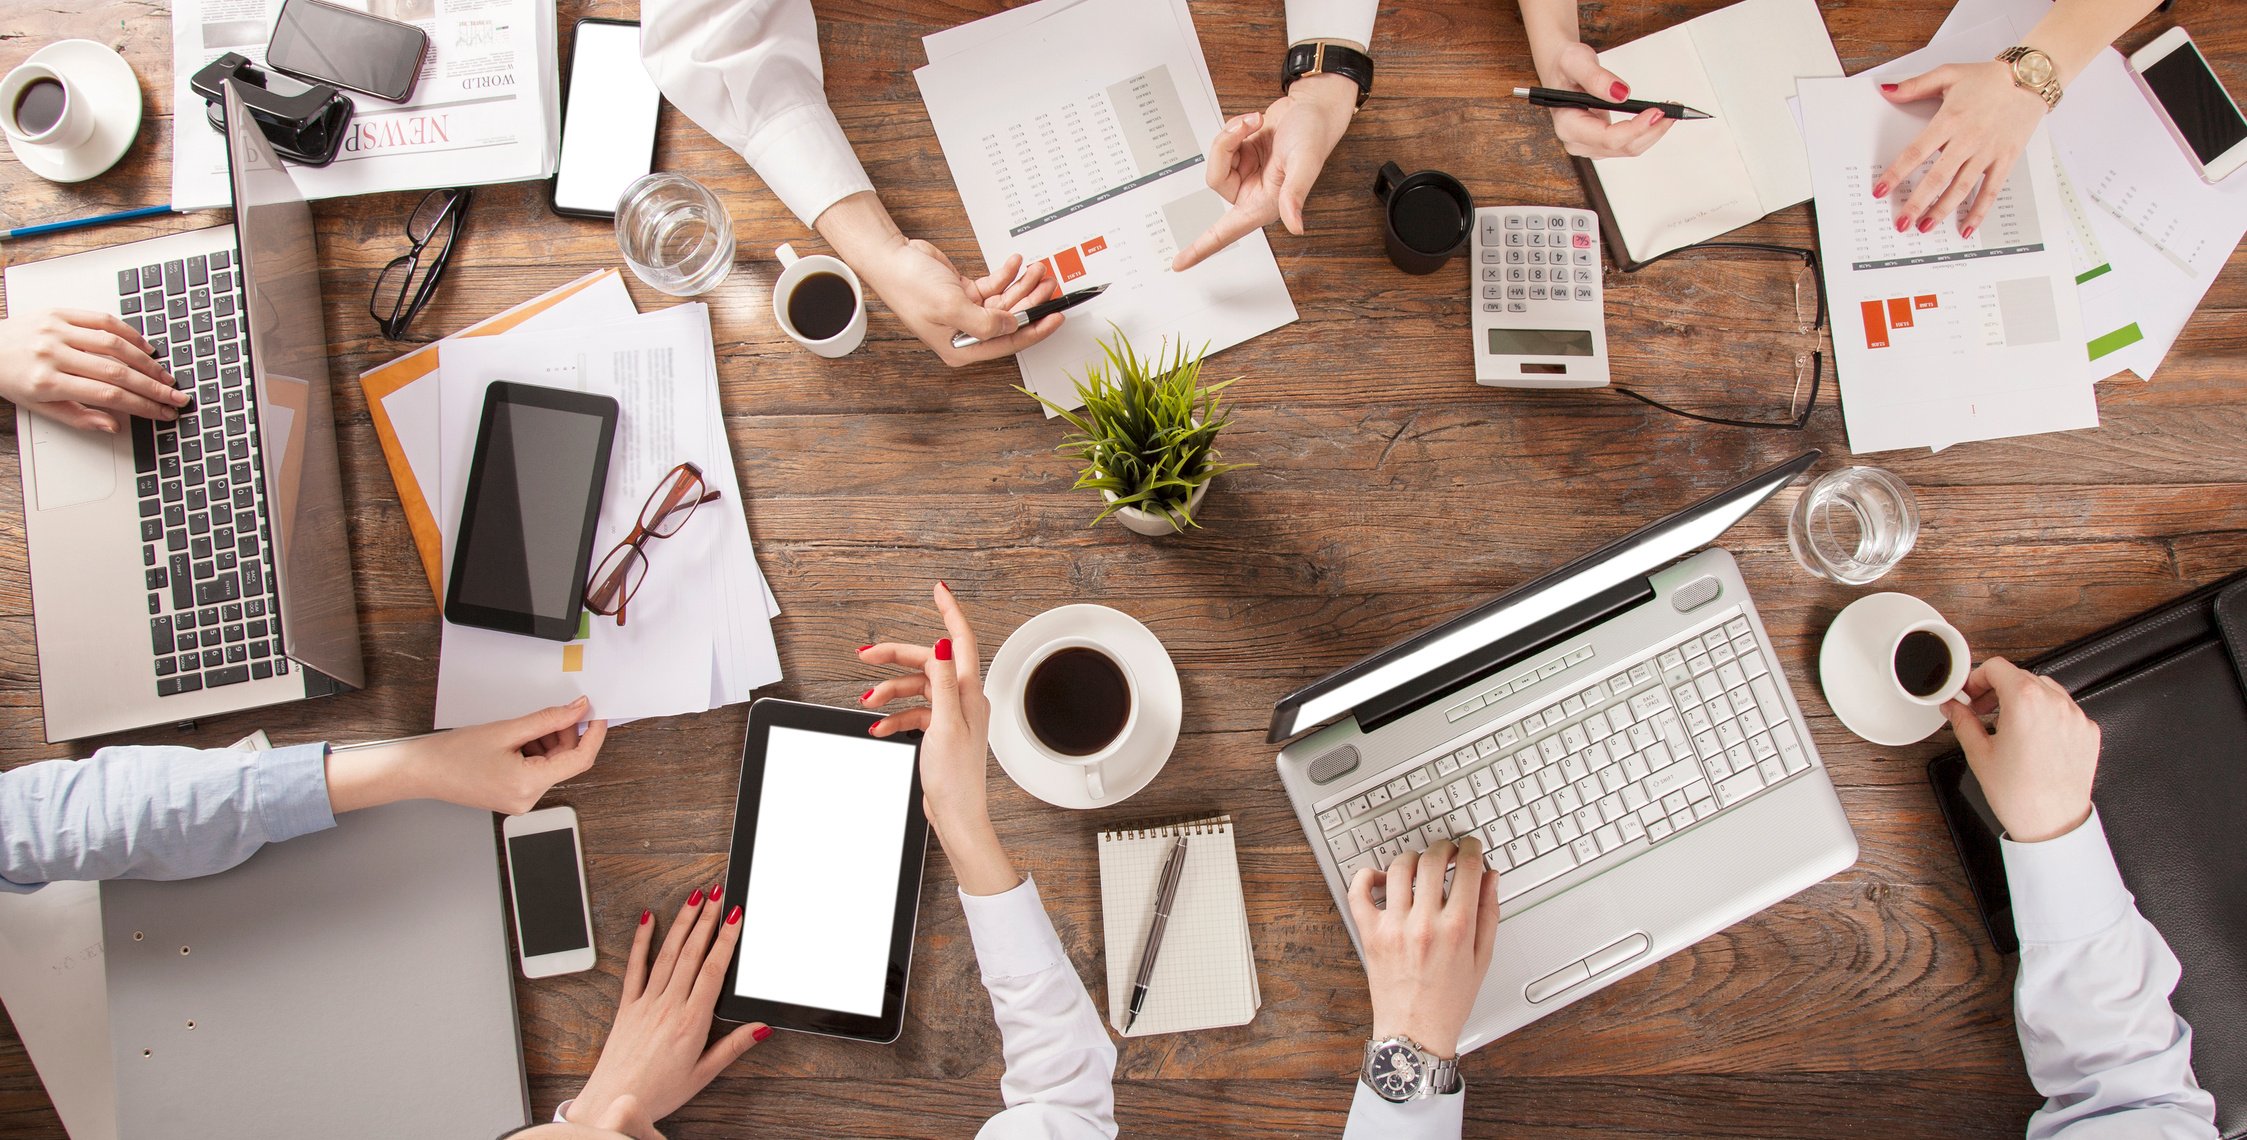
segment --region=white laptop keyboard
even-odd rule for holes
[[[1740,616],[1679,639],[1640,661],[1416,767],[1400,769],[1387,782],[1319,812],[1319,826],[1346,883],[1363,867],[1382,868],[1402,852],[1424,850],[1437,840],[1475,835],[1486,845],[1488,866],[1500,872],[1500,898],[1510,899],[1584,867],[1598,867],[1645,849],[1811,768],[1750,621]]]

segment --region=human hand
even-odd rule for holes
[[[653,1122],[671,1115],[756,1044],[770,1037],[772,1030],[761,1022],[743,1025],[710,1042],[715,1005],[741,935],[741,907],[726,909],[720,922],[722,883],[694,892],[680,910],[651,965],[649,957],[655,926],[651,911],[643,911],[627,958],[618,1012],[587,1084],[563,1115],[572,1122],[594,1124],[644,1140],[657,1140]],[[616,1106],[629,1099],[635,1112],[619,1114]]]
[[[1899,233],[1914,227],[1923,234],[1973,196],[1960,218],[1959,233],[1969,239],[1986,216],[2029,139],[2049,109],[2041,97],[2014,84],[2010,67],[2001,61],[1946,65],[1896,84],[1881,84],[1882,94],[1894,105],[1940,97],[1943,105],[1920,133],[1876,179],[1872,196],[1884,199],[1932,157],[1935,161],[1898,208],[1894,222]]]
[[[115,315],[77,310],[51,310],[0,319],[0,396],[69,427],[114,434],[125,429],[127,415],[167,421],[176,419],[177,409],[191,398],[153,358],[150,342]]]
[[[1582,158],[1633,157],[1643,154],[1666,135],[1675,122],[1656,109],[1650,109],[1625,120],[1611,120],[1608,112],[1579,108],[1551,108],[1554,131],[1568,153]],[[1597,53],[1587,44],[1573,40],[1554,53],[1549,69],[1555,77],[1550,85],[1558,89],[1579,91],[1617,103],[1629,97],[1629,85],[1599,63]]]
[[[1266,112],[1241,115],[1227,122],[1212,142],[1205,168],[1207,184],[1232,204],[1229,210],[1173,258],[1174,271],[1187,270],[1253,231],[1278,219],[1294,235],[1304,234],[1303,205],[1324,164],[1354,116],[1359,89],[1347,76],[1313,73],[1299,78]]]
[[[1970,673],[1964,692],[1971,702],[1953,699],[1942,706],[1991,807],[2008,836],[2019,843],[2038,843],[2069,833],[2090,817],[2092,786],[2099,754],[2100,730],[2058,682],[2023,670],[2001,657],[1991,657]],[[1996,712],[1995,733],[1985,729],[1980,716]]]
[[[508,815],[530,811],[553,785],[590,769],[605,738],[606,721],[592,721],[581,737],[575,727],[589,712],[589,701],[581,696],[575,701],[509,720],[456,729],[377,746],[330,753],[327,770],[331,809],[335,814],[407,799],[435,799]]]
[[[1059,329],[1065,317],[1055,313],[1016,331],[1014,311],[1050,299],[1059,292],[1041,260],[1024,269],[1021,255],[1010,255],[997,272],[976,279],[961,273],[941,250],[926,241],[900,238],[863,264],[852,262],[908,329],[948,365],[957,366],[1012,355],[1043,340]],[[951,346],[954,333],[963,331],[982,339],[964,350]]]
[[[1362,943],[1373,1012],[1373,1037],[1405,1035],[1439,1057],[1455,1056],[1462,1030],[1490,964],[1498,919],[1498,872],[1485,870],[1481,841],[1469,835],[1456,843],[1440,841],[1423,853],[1404,852],[1383,871],[1361,869],[1350,884],[1349,903]],[[1376,906],[1371,895],[1375,884],[1385,882],[1386,906]],[[1443,885],[1445,869],[1457,857],[1448,898]]]

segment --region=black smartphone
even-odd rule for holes
[[[265,61],[270,68],[316,82],[322,82],[396,102],[408,100],[416,84],[429,47],[428,34],[417,26],[314,0],[286,0],[275,22]]]
[[[453,623],[568,642],[578,635],[593,540],[603,497],[620,405],[608,396],[501,381],[487,388],[448,580],[444,616]]]
[[[632,21],[588,17],[576,22],[568,77],[559,165],[550,187],[550,206],[555,213],[568,216],[613,219],[620,195],[633,181],[652,171],[660,92],[642,62],[639,45],[640,25]]]

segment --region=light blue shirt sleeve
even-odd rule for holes
[[[174,747],[116,747],[103,749],[87,760],[39,762],[0,773],[0,891],[27,892],[49,881],[133,879],[178,880],[216,873],[237,865],[263,846],[334,826],[325,775],[326,744],[310,744],[262,752]]]

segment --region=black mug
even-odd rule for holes
[[[1387,256],[1401,271],[1421,275],[1435,273],[1451,258],[1467,250],[1475,207],[1464,184],[1445,172],[1428,170],[1406,175],[1395,162],[1387,162],[1379,170],[1372,191],[1384,204],[1384,239]]]

